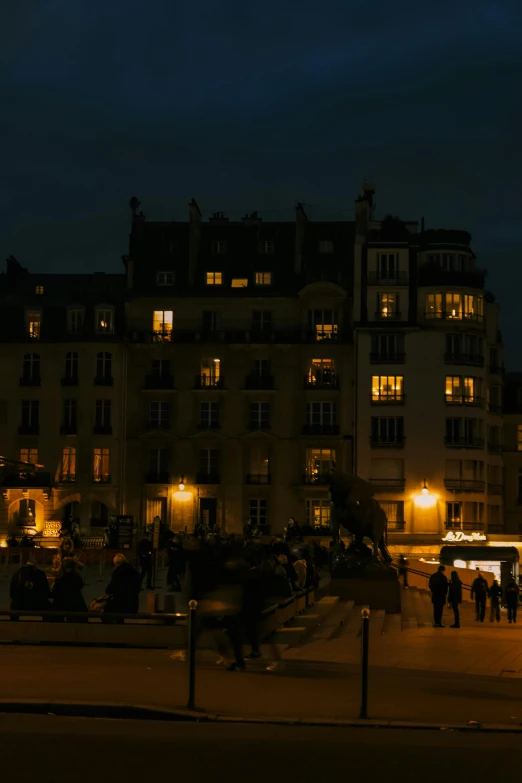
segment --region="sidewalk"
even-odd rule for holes
[[[173,660],[170,652],[117,649],[23,647],[0,647],[0,669],[3,673],[2,702],[53,701],[87,704],[107,704],[128,705],[165,710],[185,708],[187,700],[187,665]],[[359,716],[360,684],[358,666],[336,664],[289,662],[282,673],[267,673],[262,664],[255,663],[244,673],[230,673],[214,666],[215,655],[203,652],[198,657],[196,684],[196,706],[212,714],[231,717],[286,720],[290,722],[352,720]],[[393,720],[466,725],[471,721],[519,727],[522,723],[522,680],[471,676],[376,667],[370,667],[369,717],[378,722]]]

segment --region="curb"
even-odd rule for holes
[[[386,729],[428,731],[449,731],[473,733],[513,733],[522,734],[522,725],[469,723],[465,724],[451,724],[379,719],[346,719],[285,718],[274,716],[254,717],[208,713],[203,710],[191,710],[181,707],[170,710],[145,705],[139,706],[124,704],[34,700],[13,701],[0,699],[0,714],[12,714],[43,715],[61,717],[76,717],[121,720],[152,720],[170,722],[181,722],[264,725],[325,727],[376,729]]]

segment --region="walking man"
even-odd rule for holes
[[[502,596],[502,589],[497,580],[495,579],[490,590],[490,622],[493,622],[495,618],[497,622],[500,622],[500,604]]]
[[[517,612],[519,600],[519,588],[513,576],[509,581],[506,587],[506,599],[508,614],[508,623],[516,623]]]
[[[473,582],[471,589],[471,599],[475,598],[476,608],[476,621],[484,622],[486,607],[486,603],[489,592],[488,584],[486,580],[479,570],[477,576]]]
[[[443,609],[447,599],[448,587],[448,580],[444,573],[445,569],[444,565],[440,565],[437,571],[431,575],[429,582],[429,587],[432,595],[432,599],[434,615],[434,627],[445,627],[442,622]]]

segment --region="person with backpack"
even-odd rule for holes
[[[513,577],[511,577],[506,587],[506,592],[505,596],[506,600],[508,616],[508,623],[516,623],[517,612],[519,601],[519,587]]]
[[[50,606],[49,601],[51,593],[46,574],[32,562],[30,560],[13,575],[10,586],[11,610],[26,611],[35,611],[37,612],[50,610]]]
[[[480,571],[478,571],[477,576],[473,582],[471,589],[471,599],[475,598],[476,608],[476,621],[484,622],[487,598],[489,594],[489,589],[487,581],[482,575]]]
[[[495,579],[490,590],[490,622],[493,622],[494,618],[498,622],[500,622],[500,604],[502,596],[502,589],[497,580]]]
[[[440,565],[437,571],[431,575],[429,582],[429,588],[432,595],[432,599],[434,615],[434,627],[445,627],[442,622],[442,615],[448,591],[448,580],[444,573],[445,569],[444,565]]]

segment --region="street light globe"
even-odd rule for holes
[[[183,481],[180,481],[179,485],[179,489],[180,491],[184,491],[185,487],[185,483],[184,485]]]

